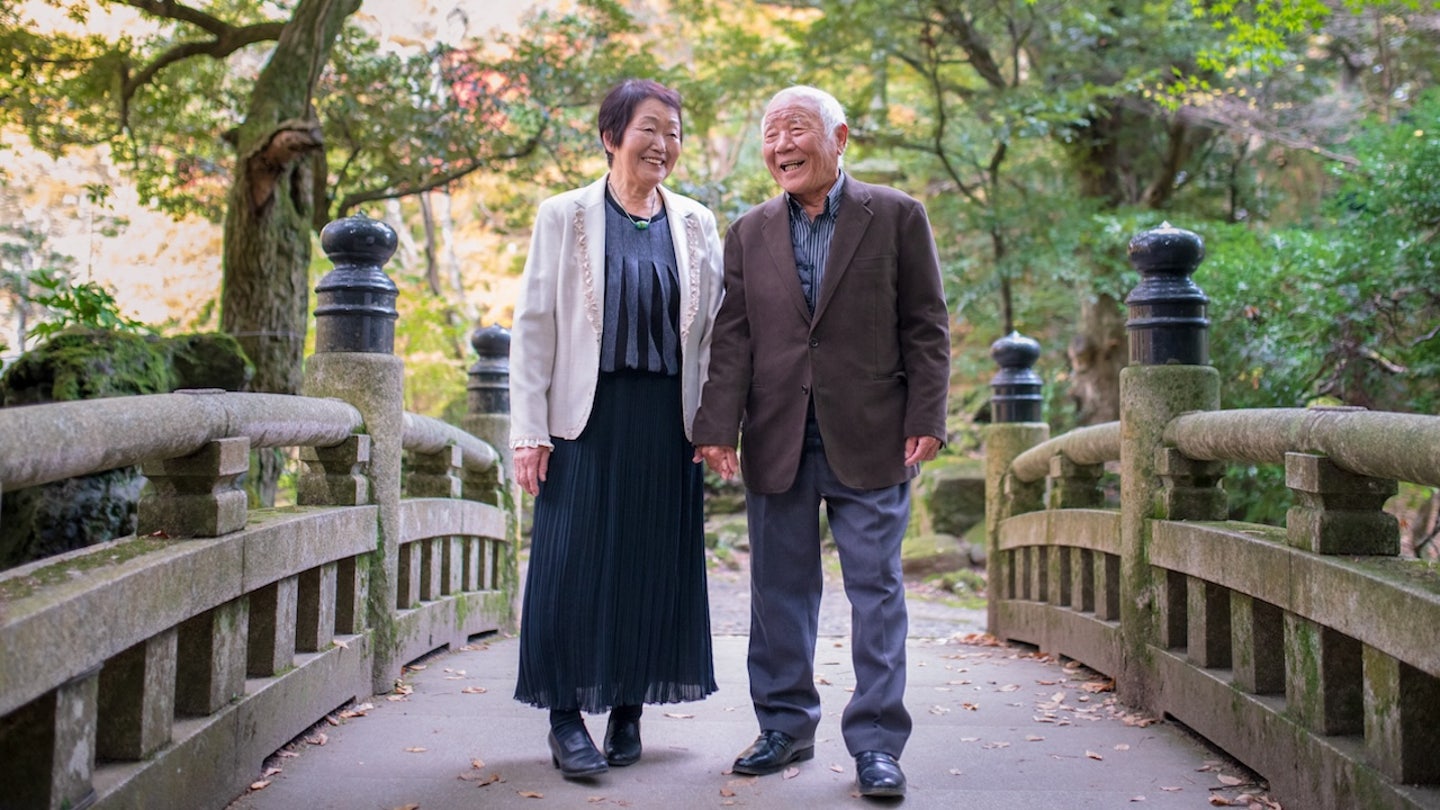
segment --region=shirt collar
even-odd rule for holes
[[[838,205],[843,195],[843,188],[846,176],[841,169],[835,182],[827,193],[825,207],[815,219],[820,219],[828,217],[834,217],[838,209]],[[810,221],[801,204],[787,192],[786,198],[790,213],[792,217],[798,216],[802,217],[802,221]]]

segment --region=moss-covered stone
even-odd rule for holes
[[[94,399],[117,396],[164,393],[173,390],[173,378],[164,344],[158,339],[134,334],[99,330],[73,330],[60,333],[20,357],[0,375],[0,395],[5,406]]]
[[[903,571],[908,576],[927,576],[969,568],[971,564],[971,555],[968,547],[957,536],[941,533],[905,537],[901,554]]]

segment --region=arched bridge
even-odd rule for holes
[[[507,342],[502,332],[477,333],[464,429],[403,412],[403,365],[392,353],[395,289],[381,269],[395,245],[381,225],[354,218],[333,223],[325,247],[336,264],[317,289],[317,352],[307,360],[304,397],[203,391],[0,409],[0,488],[11,490],[137,464],[148,481],[136,535],[0,573],[0,808],[225,807],[258,779],[265,759],[340,707],[393,691],[408,662],[513,627],[517,577],[515,494],[504,474]],[[1052,670],[1017,677],[1046,689],[1074,677],[1067,660],[1112,678],[1120,707],[1178,721],[1263,777],[1286,808],[1440,808],[1440,571],[1428,562],[1400,558],[1397,523],[1382,508],[1399,480],[1440,487],[1440,416],[1329,409],[1221,410],[1218,374],[1207,364],[1205,298],[1190,280],[1204,253],[1195,235],[1165,226],[1132,240],[1131,257],[1143,280],[1129,298],[1131,362],[1121,376],[1121,420],[1051,438],[1039,410],[1038,346],[1018,334],[1001,338],[986,448],[990,634],[1051,656],[1010,655]],[[1282,527],[1231,522],[1220,480],[1231,463],[1282,465],[1295,503]],[[292,508],[251,510],[237,485],[255,448],[298,448],[303,465]],[[769,804],[719,780],[677,778],[642,789],[630,806],[808,806],[775,787]],[[985,722],[946,709],[917,713],[908,770],[941,764],[936,753],[983,740]],[[1115,798],[1064,765],[1045,769],[1060,786],[1044,801],[1015,787],[1033,807],[1098,807]],[[917,651],[912,687],[945,692],[971,684],[969,653],[928,656]],[[711,713],[736,741],[753,732],[742,692]],[[495,735],[509,709],[501,684],[488,695],[497,726],[467,723],[464,734]],[[1002,763],[976,767],[968,779],[1024,772],[1019,743]],[[1039,722],[1065,701],[1058,691],[1048,704],[1006,704]],[[1083,723],[1056,723],[1026,741],[1085,734]],[[1167,803],[1158,781],[1150,805],[1209,806],[1202,799]],[[1106,471],[1118,472],[1119,501],[1105,496]],[[744,645],[717,644],[737,657]]]

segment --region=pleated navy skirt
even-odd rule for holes
[[[619,705],[696,701],[715,691],[704,556],[701,465],[692,464],[693,448],[683,433],[679,376],[630,371],[600,374],[593,410],[584,432],[574,441],[556,439],[545,480],[535,501],[530,556],[522,603],[519,668],[515,699],[538,707],[599,713]]]

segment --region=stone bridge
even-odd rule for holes
[[[394,692],[411,663],[439,651],[477,650],[513,627],[517,578],[515,491],[504,474],[507,339],[502,330],[478,331],[465,422],[460,428],[403,412],[403,365],[392,353],[395,288],[380,268],[394,250],[393,234],[366,219],[333,222],[323,239],[336,267],[317,287],[317,351],[307,362],[303,397],[202,391],[0,409],[0,488],[11,490],[137,464],[148,481],[135,535],[0,573],[0,808],[224,808],[257,781],[267,758],[343,707]],[[1190,279],[1204,256],[1198,236],[1168,226],[1136,236],[1129,249],[1143,280],[1128,299],[1131,363],[1121,376],[1121,420],[1051,438],[1041,416],[1036,343],[1017,334],[997,340],[992,424],[986,437],[989,633],[1019,655],[1078,666],[1113,684],[1119,707],[1182,724],[1269,782],[1272,798],[1290,808],[1440,808],[1440,573],[1432,563],[1399,557],[1398,526],[1382,508],[1399,481],[1440,487],[1440,416],[1329,409],[1221,410],[1218,373],[1207,363],[1205,297]],[[1282,465],[1295,503],[1282,527],[1229,522],[1221,478],[1233,463]],[[302,463],[291,508],[251,509],[237,484],[255,448],[295,448]],[[699,780],[640,779],[642,806],[736,805],[717,760]],[[926,763],[976,737],[959,712],[919,712],[911,762]],[[1066,770],[1049,770],[1058,786],[1047,804],[1017,785],[1004,801],[1059,808],[1113,806],[1117,799]],[[494,725],[468,733],[504,737],[502,683],[492,688]],[[797,794],[748,806],[816,806],[836,794]],[[1021,745],[986,767],[991,774],[1024,773]],[[965,792],[920,793],[908,806],[955,806]],[[1083,723],[1046,732],[1087,754]],[[1187,805],[1151,792],[1150,806],[1209,806],[1192,794]],[[947,692],[955,682],[928,673],[911,680]],[[739,747],[708,733],[689,737],[694,746]],[[732,716],[715,718],[728,733],[754,734]],[[1116,785],[1140,774],[1120,764]]]

